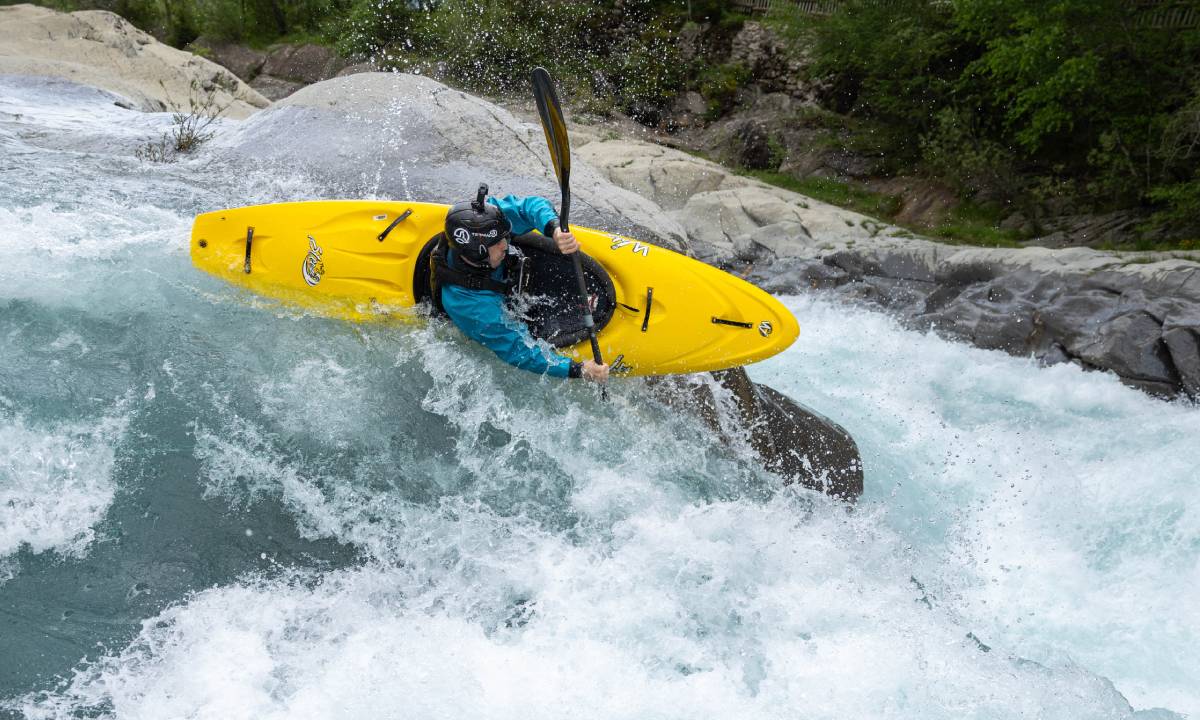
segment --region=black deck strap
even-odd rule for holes
[[[713,324],[718,324],[731,326],[746,329],[753,329],[753,323],[742,322],[719,318],[714,316],[711,320]]]
[[[251,250],[254,231],[254,226],[248,226],[247,229],[244,266],[244,274],[251,274]]]
[[[412,209],[407,209],[388,225],[377,237],[378,241],[382,242],[395,227],[401,222],[408,218],[412,213]]]
[[[647,332],[652,305],[653,290],[652,286],[647,288],[645,313],[641,329],[642,332]]]

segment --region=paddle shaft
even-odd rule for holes
[[[566,125],[552,79],[544,68],[538,67],[532,72],[531,77],[536,102],[557,178],[560,184],[562,202],[559,217],[560,228],[565,232],[569,232],[568,220],[570,205],[569,175],[570,171],[570,153]],[[602,366],[603,362],[596,334],[586,281],[578,249],[572,256],[579,292],[580,307],[588,333],[595,363]]]
[[[588,331],[594,361],[598,364],[603,364],[602,355],[598,343],[593,316],[591,310],[587,285],[580,258],[579,251],[571,254],[579,291],[579,295],[585,326]],[[570,199],[569,187],[565,177],[560,185],[562,200],[559,220],[561,229],[565,233],[570,232],[568,222]]]

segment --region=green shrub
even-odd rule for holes
[[[920,140],[922,156],[925,166],[932,174],[945,182],[961,197],[967,199],[978,196],[1011,202],[1017,184],[1017,176],[1012,155],[1008,150],[982,134],[970,113],[954,108],[946,108],[936,114],[934,127]]]
[[[935,114],[947,104],[963,50],[954,35],[951,17],[942,4],[921,0],[896,0],[889,2],[874,0],[847,0],[828,20],[812,27],[815,35],[813,73],[829,80],[829,101],[833,109],[880,121],[896,130],[890,137],[886,152],[909,159],[916,159],[920,153],[918,139],[932,128]]]
[[[714,120],[729,112],[735,104],[738,90],[750,83],[751,71],[742,64],[728,63],[706,67],[699,76],[698,90],[707,102],[707,119]]]
[[[400,52],[414,50],[418,36],[416,27],[421,18],[422,11],[413,8],[409,0],[355,0],[344,17],[331,20],[330,30],[337,38],[336,46],[343,55],[351,56],[358,55],[371,58],[384,67],[388,66],[388,56],[393,49]]]
[[[1160,204],[1160,208],[1151,219],[1153,223],[1174,236],[1181,237],[1193,237],[1200,236],[1200,177],[1187,182],[1161,186],[1151,189],[1149,196],[1152,201]]]
[[[233,42],[248,40],[253,34],[252,20],[248,18],[245,12],[245,3],[240,0],[207,0],[197,4],[197,18],[203,35],[218,40]]]
[[[387,49],[403,34],[403,47],[444,63],[450,75],[467,86],[486,92],[505,92],[527,88],[529,70],[541,64],[557,75],[569,75],[588,65],[589,47],[573,42],[594,10],[591,5],[570,0],[531,0],[519,4],[497,0],[443,0],[430,9],[396,16],[401,19],[401,28],[390,22],[386,28],[395,34],[386,38],[377,38],[377,45]]]
[[[687,70],[686,65],[679,56],[672,32],[661,26],[653,26],[638,34],[628,36],[613,49],[606,64],[609,69],[608,75],[624,112],[647,124],[656,125],[685,81]]]

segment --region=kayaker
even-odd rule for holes
[[[511,195],[500,198],[488,197],[487,185],[481,185],[475,200],[456,204],[449,209],[445,222],[445,240],[433,254],[434,292],[440,293],[440,305],[455,325],[469,337],[487,347],[505,362],[524,370],[557,377],[582,378],[603,383],[609,376],[609,365],[596,363],[590,359],[578,362],[537,345],[525,324],[506,311],[505,299],[516,281],[506,260],[510,255],[509,238],[537,230],[554,240],[560,253],[569,254],[579,250],[579,244],[573,233],[560,230],[557,214],[548,200],[537,196],[520,197]]]

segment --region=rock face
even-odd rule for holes
[[[272,48],[266,58],[260,74],[250,84],[272,100],[279,100],[307,85],[338,76],[348,63],[327,47],[310,44],[298,45],[283,45]]]
[[[103,89],[128,99],[131,107],[150,112],[188,110],[191,100],[200,101],[211,92],[214,107],[223,108],[225,117],[245,118],[270,102],[224,68],[208,60],[164,45],[113,13],[98,10],[63,13],[31,5],[0,6],[0,74],[50,76]]]
[[[693,255],[742,274],[770,292],[789,293],[819,289],[889,309],[914,325],[987,348],[1036,357],[1047,363],[1071,361],[1087,368],[1113,371],[1127,383],[1158,395],[1200,394],[1200,264],[1193,258],[1151,253],[1109,253],[1083,248],[1057,250],[1038,247],[1014,250],[949,246],[913,237],[908,231],[728,172],[714,164],[671,149],[631,140],[595,141],[579,151],[613,181],[658,202],[685,227]]]
[[[749,69],[756,83],[766,92],[781,92],[796,98],[811,99],[813,91],[802,79],[803,60],[789,56],[784,45],[769,28],[757,22],[746,22],[731,43],[729,61],[742,65]]]
[[[344,74],[351,65],[329,48],[312,44],[274,46],[267,51],[261,51],[238,44],[219,41],[202,36],[188,47],[202,53],[235,74],[268,99],[277,100],[292,94],[304,86]],[[352,67],[359,72],[373,69],[367,64]]]
[[[267,53],[240,44],[220,41],[201,35],[189,45],[187,49],[201,55],[226,68],[245,81],[251,81],[259,75],[267,58]]]

